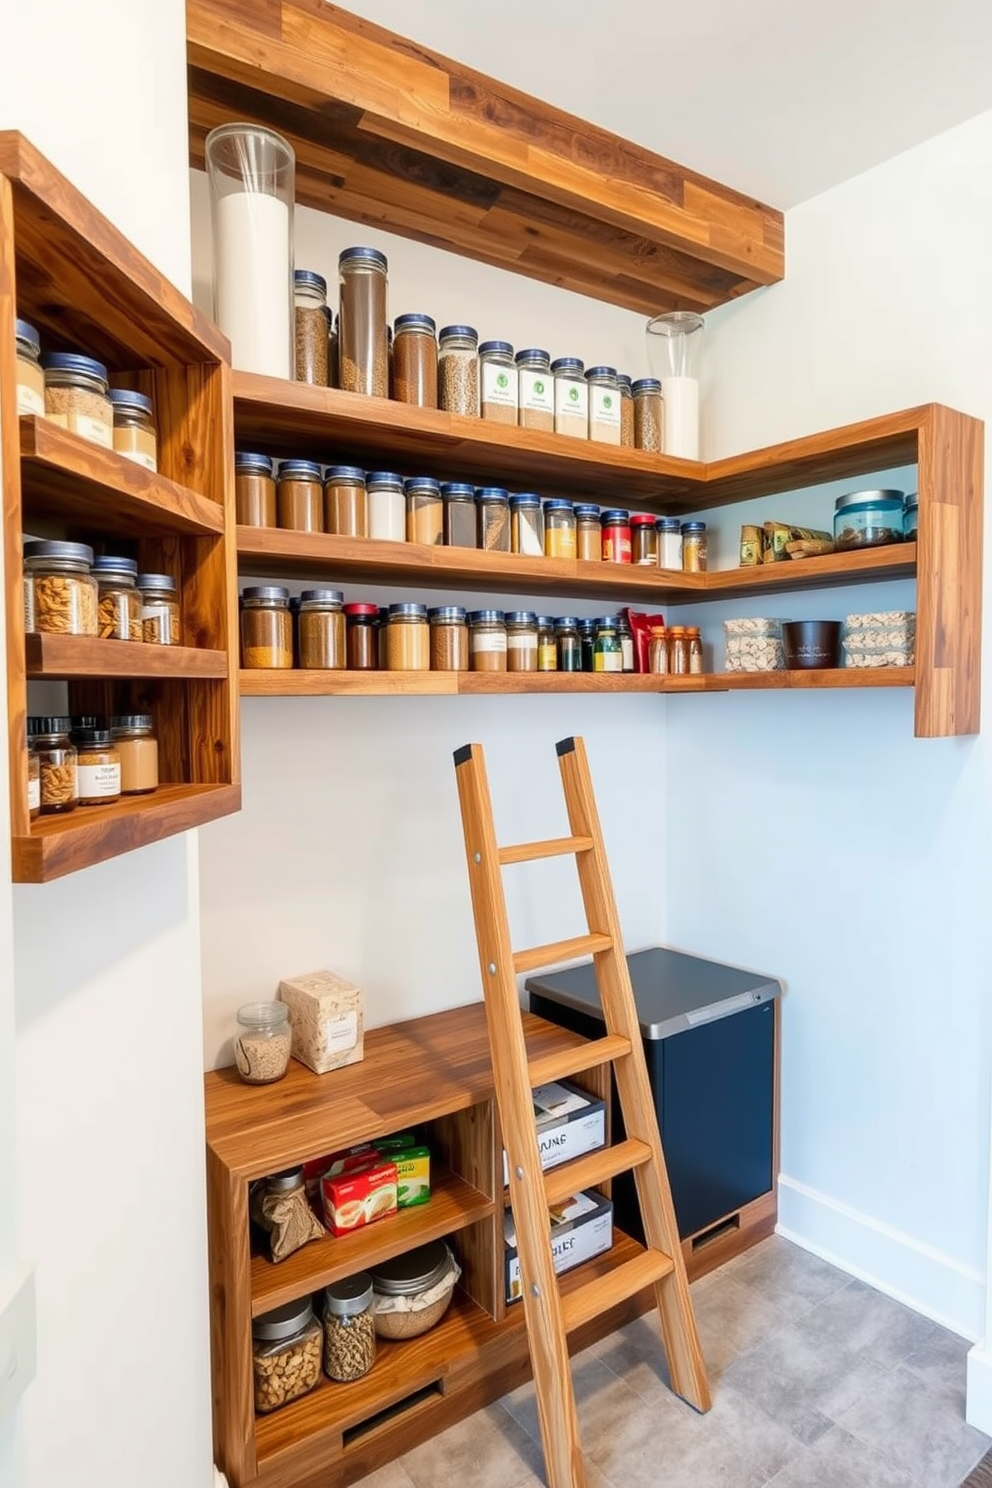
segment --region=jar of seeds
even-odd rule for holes
[[[137,585],[142,597],[142,639],[146,644],[177,645],[181,644],[180,613],[176,581],[168,575],[158,574],[138,575]]]
[[[69,353],[52,353],[42,359],[45,376],[45,415],[54,423],[82,437],[109,449],[113,449],[113,414],[109,393],[107,369],[105,365],[86,356]]]
[[[98,633],[101,638],[141,642],[143,637],[142,597],[137,587],[137,562],[128,558],[105,555],[94,559],[92,571],[98,582]]]
[[[235,451],[235,466],[236,520],[238,524],[256,527],[275,527],[277,520],[276,485],[273,475],[273,461],[264,454],[241,451]]]
[[[312,270],[296,269],[294,273],[295,379],[300,382],[323,386],[328,385],[328,316],[326,298],[327,285],[324,277]]]
[[[429,612],[430,636],[430,669],[440,671],[467,671],[469,667],[469,647],[466,611],[457,605],[432,608]]]
[[[466,548],[477,548],[477,524],[474,486],[468,483],[458,482],[448,482],[440,486],[443,504],[443,540],[445,545]]]
[[[661,380],[653,378],[642,378],[633,383],[634,436],[636,447],[645,451],[661,453],[663,445],[663,409]]]
[[[300,1397],[315,1387],[320,1380],[323,1333],[320,1323],[315,1317],[310,1297],[293,1300],[252,1320],[252,1348],[255,1409],[260,1413],[268,1413]]]
[[[436,408],[438,404],[438,349],[435,337],[436,323],[429,315],[415,313],[398,316],[394,325],[393,358],[393,398],[399,401],[421,407]]]
[[[633,447],[635,443],[635,420],[632,381],[630,377],[625,374],[617,374],[618,389],[620,396],[621,435],[620,442],[622,447]]]
[[[387,318],[387,258],[374,248],[355,247],[344,250],[339,257],[339,280],[340,294],[338,340],[340,386],[343,390],[384,398],[389,396]]]
[[[508,492],[503,488],[483,487],[476,491],[478,547],[489,551],[507,553],[511,552],[511,541]]]
[[[74,810],[78,804],[77,751],[70,738],[71,720],[65,716],[28,717],[27,724],[30,746],[38,762],[40,787],[40,810],[42,815],[64,814]]]
[[[477,331],[468,325],[451,325],[441,329],[439,336],[438,366],[439,378],[439,407],[448,412],[477,417],[479,413],[479,349]]]
[[[346,1382],[360,1378],[370,1371],[375,1361],[376,1341],[373,1307],[373,1284],[371,1276],[366,1273],[358,1273],[326,1286],[324,1296],[324,1371],[331,1380]]]
[[[26,604],[26,618],[30,618],[32,631],[42,633],[96,637],[99,633],[97,580],[92,576],[93,550],[89,545],[53,540],[32,540],[24,544],[24,570],[31,587],[30,605]]]
[[[292,1034],[287,1005],[279,1001],[262,1001],[243,1005],[237,1012],[237,1032],[234,1039],[234,1056],[239,1075],[246,1084],[261,1084],[272,1083],[285,1075],[290,1059]]]
[[[554,432],[554,380],[551,370],[549,353],[543,349],[534,348],[519,351],[515,357],[518,373],[518,418],[520,426],[548,433]]]

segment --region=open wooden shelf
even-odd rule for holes
[[[30,634],[25,637],[26,668],[28,679],[159,678],[195,677],[221,679],[228,676],[228,657],[226,651],[186,646],[165,646],[105,639],[47,634]]]
[[[750,673],[741,672],[711,674],[707,679],[706,691],[845,689],[867,688],[914,687],[916,678],[914,667],[840,668],[816,669]]]
[[[434,696],[528,694],[620,694],[711,691],[712,678],[701,676],[668,677],[646,674],[615,674],[540,672],[520,673],[427,672],[272,670],[241,670],[241,697],[368,696]]]

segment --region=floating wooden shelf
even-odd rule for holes
[[[339,671],[310,671],[301,669],[278,671],[242,669],[240,687],[241,697],[334,696],[432,696],[530,694],[601,694],[714,691],[711,678],[698,676],[672,677],[626,674],[536,672],[532,673]]]
[[[762,673],[727,673],[711,674],[707,679],[707,691],[841,689],[895,687],[914,687],[916,679],[914,667],[880,667],[876,668],[844,668],[799,670]]]
[[[143,643],[46,634],[32,634],[25,637],[27,675],[29,679],[158,678],[176,678],[195,677],[221,679],[228,676],[228,657],[225,651],[191,647],[147,645]]]

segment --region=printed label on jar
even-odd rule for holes
[[[558,378],[555,385],[555,417],[586,421],[588,416],[588,389],[586,384]]]
[[[629,563],[631,559],[631,545],[629,533],[622,535],[612,532],[603,534],[602,547],[603,561],[622,562]]]
[[[519,369],[519,389],[520,409],[554,414],[554,380],[550,373]]]
[[[84,414],[69,412],[48,415],[50,421],[92,442],[109,449],[113,447],[112,425]]]
[[[517,408],[517,383],[516,370],[499,364],[483,363],[481,368],[482,376],[482,402],[507,407]]]
[[[24,574],[23,580],[24,624],[26,633],[30,634],[34,632],[35,626],[34,587],[33,579],[30,575]]]
[[[17,411],[19,416],[28,416],[32,415],[43,416],[45,411],[43,394],[38,394],[37,390],[24,383],[18,382],[17,387]]]
[[[623,660],[621,651],[604,653],[595,653],[593,660],[593,671],[598,672],[623,672]]]
[[[120,794],[121,775],[119,763],[106,763],[95,765],[77,765],[78,792],[81,798],[90,799],[116,796]]]
[[[540,644],[538,650],[538,670],[557,670],[557,647],[555,641]]]
[[[27,796],[29,812],[40,810],[41,800],[41,791],[40,774],[34,778],[29,778],[28,783]]]
[[[157,465],[154,457],[140,450],[119,450],[118,453],[123,457],[135,463],[139,464],[152,471],[157,471]]]
[[[324,1023],[324,1042],[328,1053],[346,1052],[356,1047],[358,1035],[358,1017],[355,1009],[343,1013],[329,1016]]]
[[[503,634],[494,633],[490,634],[476,634],[472,636],[471,646],[474,653],[498,653],[505,654],[507,650],[507,637]]]
[[[591,421],[620,429],[620,394],[609,388],[593,385],[589,389],[590,398],[589,411]]]
[[[533,650],[536,644],[536,640],[533,633],[529,634],[515,634],[507,636],[507,649],[514,652],[528,650]]]

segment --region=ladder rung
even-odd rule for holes
[[[610,936],[600,933],[589,933],[585,935],[528,949],[513,953],[514,971],[519,974],[550,966],[557,963],[612,949],[613,942]]]
[[[590,851],[593,846],[593,838],[586,836],[568,837],[514,845],[499,849],[499,860],[502,865],[507,865]]]
[[[573,1331],[671,1273],[675,1269],[672,1258],[659,1251],[648,1250],[633,1259],[609,1271],[562,1297],[561,1303],[565,1332]]]
[[[528,1062],[528,1077],[532,1088],[557,1081],[592,1068],[611,1063],[631,1053],[631,1043],[626,1037],[619,1035],[607,1035],[602,1038],[585,1042],[563,1050],[538,1056]]]
[[[549,1206],[558,1203],[581,1191],[604,1182],[647,1162],[652,1154],[648,1144],[636,1139],[629,1139],[614,1145],[597,1150],[547,1171],[544,1175],[546,1195]]]

